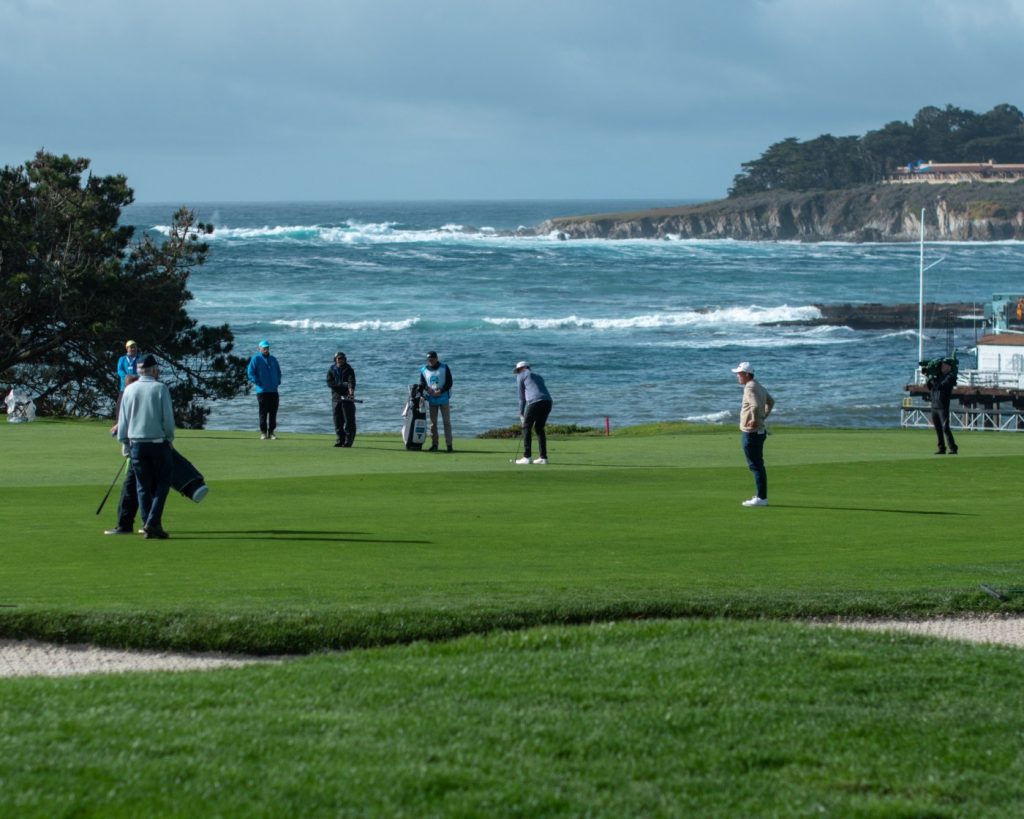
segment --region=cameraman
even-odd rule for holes
[[[947,443],[949,454],[955,455],[959,452],[950,427],[950,400],[957,378],[951,363],[948,359],[943,359],[936,370],[932,370],[931,374],[926,383],[930,391],[931,407],[931,420],[937,435],[938,445],[935,455],[942,455],[947,453]],[[927,374],[931,368],[922,370]]]

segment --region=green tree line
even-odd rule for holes
[[[0,168],[0,384],[27,387],[42,412],[73,416],[105,415],[112,411],[120,389],[114,366],[128,338],[137,340],[141,354],[154,354],[162,365],[161,379],[170,387],[178,426],[202,428],[210,411],[207,401],[229,398],[247,390],[246,359],[232,354],[234,339],[229,325],[201,326],[187,314],[189,271],[207,260],[208,246],[202,239],[213,229],[195,219],[195,213],[183,207],[174,214],[166,236],[136,235],[133,227],[121,223],[121,210],[134,199],[123,175],[100,177],[88,173],[89,160],[41,152],[22,166]]]
[[[1016,106],[1001,104],[982,114],[948,105],[944,109],[932,106],[921,108],[910,123],[895,121],[862,136],[837,137],[827,134],[802,142],[792,136],[770,146],[759,158],[742,164],[742,172],[735,177],[728,196],[735,197],[775,190],[801,191],[843,189],[877,182],[897,168],[918,160],[941,162],[979,162],[1024,163],[1024,115]]]

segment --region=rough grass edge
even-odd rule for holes
[[[833,618],[885,619],[1024,612],[1024,598],[1001,603],[981,591],[960,591],[926,593],[799,596],[754,596],[659,599],[587,605],[526,607],[521,609],[471,608],[456,610],[402,610],[359,612],[323,610],[299,612],[70,612],[44,609],[0,612],[0,638],[71,644],[85,643],[108,648],[188,651],[259,655],[303,655],[317,652],[407,644],[419,641],[440,641],[496,631],[514,631],[543,625],[579,625],[626,620],[663,619],[810,620]]]

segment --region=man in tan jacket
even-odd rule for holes
[[[751,363],[744,361],[731,371],[737,375],[737,380],[744,387],[739,426],[742,433],[742,445],[749,469],[754,473],[756,494],[751,498],[742,502],[742,506],[768,506],[767,477],[763,454],[764,443],[767,436],[765,420],[774,408],[774,400],[764,387],[755,380],[754,372]]]

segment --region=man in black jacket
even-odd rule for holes
[[[356,377],[353,369],[348,363],[345,353],[339,351],[335,354],[334,362],[328,370],[326,381],[332,392],[332,402],[333,418],[336,435],[335,447],[351,447],[356,434],[356,414],[355,399]]]
[[[950,362],[947,358],[940,363],[938,373],[929,378],[926,383],[930,391],[931,401],[931,420],[937,435],[938,445],[936,455],[946,454],[948,445],[948,454],[955,455],[959,452],[950,427],[950,400],[957,378]]]

